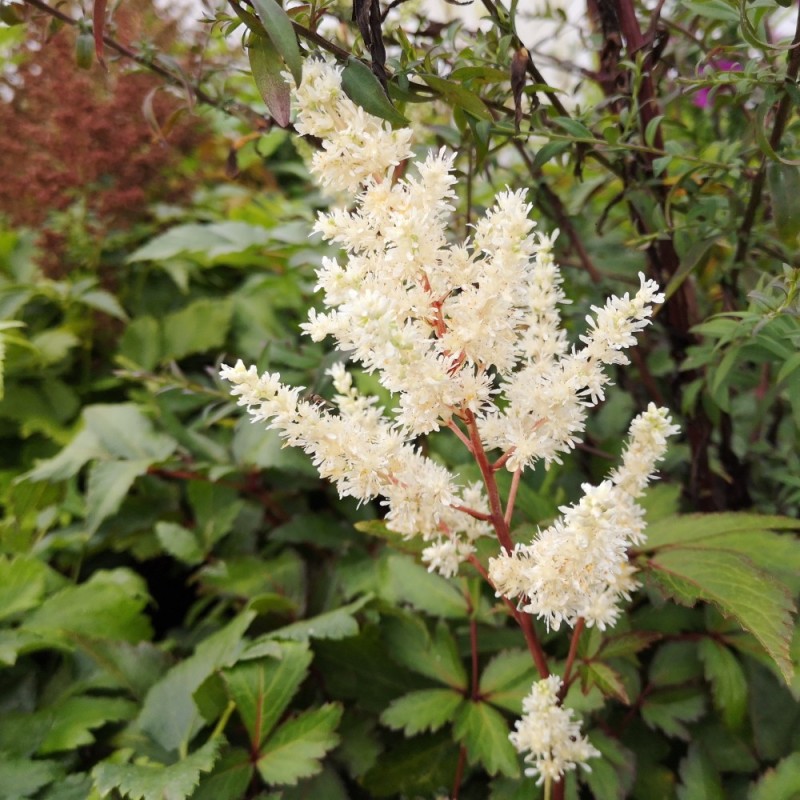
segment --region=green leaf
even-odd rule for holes
[[[747,712],[748,689],[745,674],[739,662],[731,651],[720,642],[709,637],[699,642],[698,653],[705,669],[705,676],[711,685],[713,703],[728,727],[732,729],[739,729],[744,722]]]
[[[0,555],[0,620],[20,613],[38,605],[45,594],[48,569],[44,564],[36,559],[23,556],[16,556],[12,558]]]
[[[645,631],[630,631],[604,640],[599,651],[603,659],[608,659],[631,656],[647,648],[662,637],[660,633]]]
[[[201,299],[190,304],[181,310],[167,316],[163,319],[163,347],[162,358],[181,359],[190,354],[206,352],[223,348],[230,325],[233,306],[231,302],[225,299],[221,300]],[[275,0],[262,0],[267,3]]]
[[[148,460],[137,460],[133,461],[97,461],[89,468],[86,500],[88,532],[92,534],[98,530],[102,522],[117,512],[137,477],[146,474],[152,462]]]
[[[68,697],[56,705],[48,708],[48,712],[52,715],[50,727],[38,751],[43,754],[74,750],[79,747],[91,744],[96,740],[91,731],[108,723],[129,720],[135,715],[136,705],[132,702],[123,698],[84,696]]]
[[[556,125],[564,130],[571,135],[577,138],[594,140],[595,138],[591,130],[577,120],[566,117],[557,117],[550,120]]]
[[[8,759],[0,755],[0,785],[4,797],[13,800],[30,797],[43,787],[60,778],[63,773],[63,769],[58,762],[47,760]]]
[[[354,614],[362,608],[372,599],[372,595],[367,595],[342,607],[290,625],[274,630],[267,636],[271,639],[285,639],[301,641],[307,641],[311,639],[342,639],[357,635],[359,630],[359,626]]]
[[[442,622],[437,626],[433,636],[429,635],[423,621],[409,615],[388,620],[384,624],[383,629],[392,657],[411,670],[458,690],[465,690],[468,682],[466,670],[458,652],[455,641],[446,626]]]
[[[701,540],[736,532],[752,532],[770,530],[798,530],[800,525],[797,520],[788,517],[729,512],[714,514],[693,514],[676,516],[660,519],[647,527],[647,541],[644,550],[651,551],[667,545],[686,543],[696,544]]]
[[[636,759],[633,753],[616,740],[595,729],[588,737],[593,745],[600,751],[602,757],[590,759],[591,772],[582,773],[595,798],[624,800],[628,796],[633,785],[636,772]]]
[[[403,729],[405,736],[409,737],[424,731],[434,732],[453,719],[457,710],[464,700],[463,695],[450,689],[432,689],[412,692],[393,701],[381,715],[380,719],[383,724],[395,730]]]
[[[548,142],[543,145],[537,151],[533,161],[533,169],[539,169],[545,165],[551,159],[565,151],[570,149],[572,143],[565,141]]]
[[[149,638],[152,632],[147,618],[142,612],[149,599],[143,581],[125,568],[111,571],[98,571],[86,582],[80,585],[66,587],[47,598],[26,620],[26,630],[74,642],[78,636],[134,642]]]
[[[194,566],[204,561],[204,553],[193,531],[172,522],[160,521],[155,524],[155,533],[164,550],[178,560],[190,566]]]
[[[225,683],[249,734],[253,751],[259,749],[286,709],[305,678],[313,656],[307,646],[286,642],[281,648],[281,657],[261,659],[255,662],[244,662],[223,673]]]
[[[191,223],[178,225],[153,238],[132,253],[127,259],[128,263],[147,261],[161,262],[181,256],[189,256],[203,264],[213,264],[219,261],[230,262],[232,256],[245,253],[252,248],[258,249],[266,247],[272,241],[273,233],[263,226],[236,220],[227,220],[222,222],[204,223]]]
[[[621,676],[617,671],[607,664],[599,661],[591,661],[581,665],[579,670],[581,675],[583,692],[587,693],[593,686],[597,686],[606,697],[612,697],[626,705],[630,705],[630,699]]]
[[[401,602],[405,602],[422,611],[438,617],[465,619],[468,614],[467,598],[453,584],[440,576],[432,573],[417,563],[409,556],[393,553],[386,561],[387,574],[385,581],[385,591]]]
[[[678,800],[727,800],[719,774],[710,760],[697,745],[690,745],[688,756],[681,763],[679,769],[682,783],[677,790]]]
[[[239,800],[246,795],[246,790],[252,779],[254,771],[250,755],[247,751],[239,748],[234,748],[217,761],[212,772],[207,776],[201,778],[199,787],[192,795],[192,800]]]
[[[450,105],[460,108],[478,119],[493,122],[493,116],[482,100],[474,93],[467,89],[462,84],[431,74],[423,73],[418,76],[433,89]]]
[[[686,689],[663,689],[654,691],[647,696],[641,706],[642,718],[648,726],[662,730],[667,736],[679,738],[688,741],[691,736],[686,724],[697,720],[705,713],[705,699],[702,693],[692,688]]]
[[[253,6],[277,52],[282,56],[294,78],[296,85],[300,85],[302,78],[302,59],[296,36],[291,20],[281,6],[274,0],[253,0]]]
[[[791,681],[793,673],[789,650],[792,633],[792,615],[794,608],[789,591],[773,577],[757,568],[744,556],[732,551],[683,547],[660,550],[648,563],[648,570],[656,579],[665,578],[662,583],[670,594],[670,579],[674,576],[682,585],[675,595],[679,602],[686,602],[685,591],[689,587],[697,598],[713,603],[724,615],[734,617],[740,625],[753,634],[775,662],[787,681]]]
[[[452,785],[458,759],[458,749],[448,734],[423,734],[411,739],[402,741],[384,754],[374,768],[364,776],[363,783],[370,797],[398,797],[398,793],[413,797],[435,797],[442,787]]]
[[[279,53],[271,39],[257,35],[252,35],[248,47],[248,53],[251,70],[257,87],[275,122],[282,127],[286,127],[290,120],[290,86],[283,76],[284,65]]]
[[[516,714],[522,714],[522,701],[529,692],[538,675],[531,661],[531,656],[528,650],[505,650],[492,658],[481,674],[479,686],[480,695],[490,702]]]
[[[256,766],[263,780],[269,785],[295,785],[299,779],[311,776],[320,771],[322,767],[320,760],[330,750],[338,744],[339,738],[335,731],[341,717],[342,710],[340,705],[331,703],[303,714],[283,724],[267,742],[262,750]]]
[[[480,763],[489,774],[493,776],[499,773],[511,777],[517,777],[520,773],[517,755],[509,739],[509,727],[504,717],[487,703],[471,701],[466,701],[457,711],[454,727],[454,737],[466,747],[470,764]]]
[[[409,122],[392,104],[379,81],[368,66],[356,58],[350,58],[342,73],[342,87],[346,95],[357,105],[373,116],[386,120],[395,128],[407,126]]]
[[[796,800],[800,795],[800,752],[796,752],[783,759],[773,768],[764,773],[755,786],[752,787],[749,796],[749,800]]]
[[[176,751],[188,743],[205,723],[193,697],[194,693],[214,670],[231,665],[237,660],[242,648],[242,637],[255,616],[255,612],[248,610],[240,614],[224,627],[201,642],[197,647],[193,655],[173,667],[164,677],[149,690],[135,726],[148,734],[167,751]]]
[[[210,771],[217,760],[221,739],[213,738],[187,758],[168,766],[156,763],[138,764],[117,764],[106,761],[97,765],[92,772],[96,789],[102,798],[115,791],[131,800],[184,800],[191,795],[198,785],[201,773]]]

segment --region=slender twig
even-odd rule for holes
[[[223,98],[215,98],[198,86],[187,81],[185,77],[174,72],[157,63],[151,58],[138,53],[108,35],[103,35],[103,41],[106,46],[121,56],[134,62],[165,79],[169,84],[180,87],[191,93],[198,102],[217,108],[246,122],[256,129],[265,129],[271,125],[271,120],[242,103]],[[77,27],[81,22],[40,0],[23,0],[23,2],[70,26]]]
[[[481,521],[491,521],[491,515],[484,513],[463,505],[454,505],[453,508]]]
[[[463,777],[467,754],[465,746],[462,745],[460,749],[453,786],[452,795],[452,800],[458,800],[460,787]]]
[[[576,623],[571,639],[570,646],[564,672],[561,694],[561,700],[565,696],[572,679],[572,671],[577,652],[578,643],[585,626],[585,621],[583,617],[579,617]]]
[[[521,478],[522,468],[518,467],[514,472],[512,477],[512,481],[507,500],[504,518],[507,525],[509,525],[512,517],[517,494]]]

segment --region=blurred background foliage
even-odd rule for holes
[[[534,471],[520,487],[515,536],[527,536],[615,463],[629,419],[651,400],[671,408],[684,429],[647,501],[654,545],[635,556],[640,566],[684,540],[715,552],[721,576],[735,554],[741,607],[703,583],[672,585],[654,570],[618,629],[583,636],[568,704],[581,712],[603,759],[567,783],[567,797],[789,800],[799,794],[797,641],[787,623],[800,566],[793,530],[800,508],[800,204],[797,10],[771,0],[683,0],[648,6],[621,0],[576,4],[437,6],[414,3],[289,3],[292,39],[260,20],[271,2],[191,5],[170,17],[143,0],[118,5],[3,1],[0,30],[0,387],[0,797],[66,800],[106,797],[161,799],[452,797],[501,800],[539,796],[506,738],[535,674],[517,632],[475,571],[448,583],[419,567],[413,543],[397,542],[380,523],[381,507],[340,501],[303,454],[282,448],[276,435],[244,420],[215,376],[218,362],[242,357],[325,399],[334,353],[297,335],[314,297],[315,268],[330,250],[308,234],[317,211],[330,203],[310,181],[304,164],[311,147],[285,127],[284,61],[318,52],[361,58],[373,71],[354,71],[352,95],[375,113],[410,120],[421,146],[455,149],[460,201],[452,232],[461,238],[504,185],[528,187],[541,230],[559,229],[558,253],[576,321],[610,293],[635,289],[639,270],[659,279],[670,297],[590,424],[586,441],[565,464]],[[446,437],[436,434],[422,446],[472,481],[478,474]],[[104,68],[95,57],[91,17],[99,11],[106,39]],[[545,647],[564,666],[568,642],[541,629]],[[775,620],[758,621],[759,608],[781,610]],[[362,389],[380,391],[373,377],[358,375]]]

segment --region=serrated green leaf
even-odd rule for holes
[[[282,127],[286,127],[290,120],[290,98],[291,90],[289,84],[283,76],[284,64],[277,49],[271,39],[254,34],[250,39],[248,47],[248,53],[251,71],[257,87],[275,122]]]
[[[465,690],[468,681],[466,670],[460,656],[454,639],[444,624],[439,624],[433,635],[429,635],[423,621],[416,617],[406,616],[385,621],[383,628],[384,635],[389,646],[391,656],[400,663],[413,671],[426,676],[457,690]]]
[[[794,753],[783,759],[773,768],[764,773],[759,780],[751,789],[748,800],[796,800],[800,795],[800,753]]]
[[[115,296],[109,292],[99,289],[92,289],[80,295],[80,301],[90,307],[123,321],[127,321],[128,317],[126,313]]]
[[[34,607],[39,604],[45,593],[48,569],[44,564],[36,559],[23,556],[16,556],[12,558],[0,556],[0,619],[4,619]]]
[[[230,532],[244,505],[236,491],[231,487],[209,481],[194,480],[187,483],[187,495],[195,517],[196,530],[200,541],[208,551],[218,541]]]
[[[623,800],[628,796],[633,785],[636,771],[636,759],[633,753],[616,740],[599,731],[591,731],[588,737],[590,741],[600,752],[601,756],[590,760],[591,772],[585,772],[582,776],[590,788],[594,797],[606,800]]]
[[[252,749],[258,750],[269,735],[307,675],[313,655],[306,646],[294,643],[285,643],[281,648],[281,658],[267,658],[241,663],[223,673],[225,683],[250,736]]]
[[[75,635],[103,639],[134,642],[149,638],[151,634],[150,622],[142,612],[148,601],[144,583],[128,570],[98,571],[86,582],[77,586],[69,586],[48,597],[26,620],[26,630],[32,632],[69,641],[75,641]]]
[[[579,670],[581,677],[584,692],[588,692],[592,686],[597,686],[606,697],[612,697],[626,705],[630,705],[630,699],[621,676],[617,671],[607,664],[599,661],[591,661],[581,665]]]
[[[676,577],[685,584],[694,588],[697,598],[712,602],[724,615],[734,617],[743,627],[754,635],[775,662],[787,681],[791,681],[793,673],[789,650],[792,633],[792,615],[794,608],[789,591],[773,577],[757,568],[744,556],[730,551],[683,547],[660,550],[648,563],[648,569]]]
[[[278,52],[282,56],[294,78],[296,85],[300,85],[302,78],[302,58],[291,20],[281,6],[274,0],[253,0],[253,6],[268,35]]]
[[[180,746],[185,746],[205,723],[193,697],[194,693],[213,671],[234,664],[242,649],[242,636],[256,615],[248,609],[240,614],[224,627],[201,642],[197,647],[193,655],[176,665],[157,683],[148,692],[135,726],[146,733],[156,742],[169,752],[179,750]]]
[[[247,751],[239,748],[234,748],[220,758],[209,775],[201,777],[199,787],[191,796],[192,800],[239,800],[246,795],[246,790],[252,779],[254,771],[250,755]]]
[[[395,128],[407,126],[409,122],[391,103],[379,81],[368,66],[356,58],[350,58],[342,73],[342,87],[346,95],[355,103],[371,115],[387,121]]]
[[[118,764],[107,762],[102,762],[96,766],[92,772],[96,789],[103,798],[115,791],[131,800],[185,800],[191,795],[198,785],[201,773],[210,771],[217,759],[221,741],[218,737],[210,740],[202,747],[186,758],[170,765],[152,763],[142,764]]]
[[[337,609],[316,616],[272,631],[268,636],[273,639],[285,639],[301,641],[306,641],[310,639],[342,639],[357,635],[359,630],[359,626],[354,614],[366,605],[373,598],[370,594]]]
[[[698,652],[704,666],[705,676],[711,685],[713,704],[731,730],[740,728],[746,716],[748,691],[746,678],[740,664],[732,652],[720,642],[711,638],[705,638],[699,643]]]
[[[136,711],[136,704],[123,698],[86,696],[69,697],[56,705],[47,709],[50,719],[50,726],[39,749],[40,753],[45,755],[61,751],[70,751],[82,746],[92,744],[95,740],[92,730],[112,722],[117,722],[131,719]]]
[[[689,754],[681,763],[679,769],[682,784],[677,787],[678,800],[725,800],[726,797],[719,774],[710,760],[695,744],[689,747]]]
[[[610,637],[604,640],[599,651],[603,659],[609,659],[630,656],[646,649],[661,638],[661,633],[646,631],[630,631],[625,633]]]
[[[647,696],[641,706],[642,718],[648,726],[661,729],[667,736],[690,740],[690,734],[686,724],[697,720],[704,714],[706,709],[704,696],[701,692],[691,689],[665,689],[654,691]]]
[[[450,582],[440,576],[430,572],[406,555],[392,554],[386,561],[387,574],[384,589],[397,600],[408,603],[420,610],[435,616],[446,618],[466,618],[468,614],[467,598]]]
[[[796,530],[800,528],[797,520],[788,517],[729,512],[714,514],[693,514],[670,517],[658,520],[647,527],[647,541],[644,550],[649,551],[673,544],[696,543],[716,536],[740,532],[775,530]]]
[[[412,692],[393,701],[381,715],[380,720],[386,726],[396,730],[402,729],[407,738],[424,731],[434,732],[453,719],[456,711],[464,700],[463,695],[450,689],[432,689]]]
[[[516,714],[521,714],[523,698],[530,692],[532,684],[538,679],[529,651],[520,649],[503,651],[494,656],[484,669],[480,677],[479,687],[480,695],[489,702],[506,709]]]
[[[306,712],[282,725],[266,743],[262,750],[256,766],[263,780],[269,785],[295,785],[299,779],[311,776],[319,772],[322,766],[320,760],[330,750],[338,744],[339,738],[335,731],[341,717],[342,709],[338,704],[327,704],[319,708]]]
[[[465,746],[471,764],[480,763],[489,774],[493,776],[499,773],[511,777],[517,777],[520,773],[517,755],[509,739],[509,726],[501,714],[486,702],[466,701],[457,711],[453,730],[455,738]]]
[[[194,532],[173,522],[160,521],[155,524],[155,534],[164,550],[178,560],[190,566],[194,566],[202,562],[204,558],[203,550],[198,542]]]
[[[64,770],[58,762],[47,760],[10,759],[0,756],[0,785],[5,797],[14,799],[31,797],[43,787],[60,778]]]
[[[118,511],[123,501],[128,494],[135,480],[146,473],[152,462],[148,460],[114,461],[97,461],[91,465],[88,476],[86,500],[88,532],[93,535],[103,522]]]

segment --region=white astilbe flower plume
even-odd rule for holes
[[[532,766],[525,769],[525,775],[536,777],[538,786],[546,781],[557,782],[567,771],[574,770],[578,765],[590,772],[587,760],[601,756],[600,752],[580,733],[580,722],[574,718],[574,712],[560,705],[558,697],[563,685],[561,678],[554,674],[533,684],[530,694],[523,701],[523,717],[515,723],[515,731],[508,736],[518,753],[525,754],[524,761]]]
[[[411,130],[394,130],[353,103],[343,92],[341,71],[324,60],[306,60],[302,84],[296,89],[297,131],[319,138],[323,147],[313,157],[310,170],[324,186],[354,195],[354,205],[319,214],[314,230],[343,250],[340,258],[326,258],[316,274],[324,308],[311,312],[302,329],[316,341],[329,337],[363,370],[374,373],[395,401],[386,413],[374,399],[358,393],[343,365],[332,368],[336,410],[302,399],[299,389],[283,386],[278,375],[259,375],[253,367],[223,365],[221,374],[256,420],[266,420],[288,443],[309,452],[321,475],[335,482],[341,495],[360,500],[383,497],[388,527],[407,536],[420,535],[428,544],[422,556],[430,568],[450,577],[473,554],[477,537],[493,532],[486,493],[478,486],[463,487],[448,469],[419,452],[417,437],[470,419],[475,437],[469,446],[500,451],[507,470],[520,472],[542,459],[547,466],[580,441],[588,408],[603,399],[607,365],[628,363],[623,350],[634,343],[634,335],[649,323],[654,305],[664,300],[655,283],[643,277],[634,296],[613,297],[588,318],[589,332],[572,347],[561,325],[560,307],[567,302],[552,252],[555,236],[537,233],[523,191],[503,190],[464,242],[453,242],[449,223],[456,204],[453,156],[442,148],[409,166]],[[494,560],[497,589],[555,625],[582,614],[599,625],[612,624],[618,596],[635,586],[624,561],[625,549],[641,531],[641,514],[631,498],[639,488],[647,447],[635,445],[611,480],[593,490],[530,548],[559,550],[561,541],[585,540],[586,559],[572,562],[575,543],[544,561],[550,572],[536,577],[544,589],[532,586],[525,572],[535,560],[525,547]],[[569,599],[586,583],[608,589],[590,594],[592,607],[579,607]],[[624,527],[623,538],[597,537],[594,530]],[[587,569],[594,577],[576,579],[571,568]],[[600,548],[604,558],[599,567],[591,560]]]
[[[619,602],[637,587],[627,556],[628,547],[644,542],[643,510],[634,500],[642,493],[653,473],[656,464],[664,455],[668,436],[677,432],[666,411],[651,404],[645,412],[633,420],[622,466],[613,472],[611,478],[597,486],[583,485],[584,495],[576,504],[560,508],[562,516],[549,527],[540,531],[530,545],[517,545],[512,553],[504,552],[489,562],[489,576],[499,597],[518,598],[523,610],[544,620],[549,628],[558,629],[563,621],[572,626],[582,617],[588,626],[598,626],[601,630],[614,625],[619,613]]]

